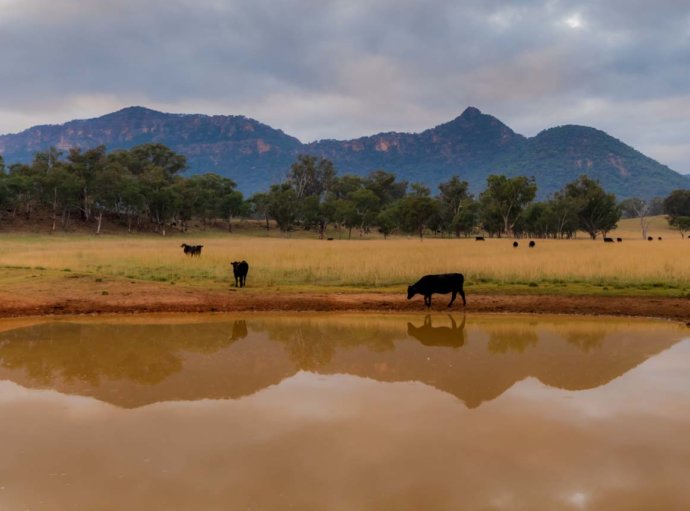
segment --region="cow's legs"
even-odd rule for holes
[[[449,309],[451,307],[455,299],[456,299],[457,291],[453,290],[455,291],[452,291],[452,296],[449,304],[448,305]]]
[[[460,289],[459,292],[461,296],[463,303],[463,307],[467,305],[466,304],[465,293],[463,289]]]

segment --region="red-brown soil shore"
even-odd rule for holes
[[[92,287],[77,284],[66,289],[27,289],[25,293],[9,290],[0,291],[0,317],[10,317],[61,314],[189,312],[306,311],[324,312],[347,311],[376,312],[408,312],[425,310],[421,298],[408,300],[401,294],[309,292],[305,293],[237,290],[225,292],[179,288],[151,283],[139,283],[135,286],[124,282],[110,282],[107,292],[94,292]],[[662,318],[690,323],[690,300],[686,298],[537,295],[492,295],[468,295],[467,312],[606,315]],[[446,310],[447,296],[436,296],[432,310]],[[463,306],[457,300],[452,309],[459,309]]]

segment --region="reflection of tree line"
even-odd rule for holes
[[[373,368],[380,360],[397,367],[394,377],[445,382],[448,388],[459,389],[493,371],[500,375],[492,385],[505,377],[507,385],[527,375],[545,378],[546,364],[562,376],[547,375],[549,383],[570,388],[576,385],[588,386],[598,378],[606,380],[616,371],[624,371],[642,361],[648,354],[604,343],[608,330],[577,324],[558,332],[558,338],[567,340],[553,346],[572,346],[578,349],[551,354],[549,345],[538,349],[541,323],[530,321],[482,323],[467,333],[465,315],[458,319],[448,314],[448,319],[427,315],[419,325],[407,322],[407,338],[419,341],[418,345],[398,345],[406,336],[401,324],[393,321],[283,319],[163,325],[156,324],[126,325],[55,323],[41,324],[0,333],[0,368],[24,371],[32,381],[45,385],[58,381],[65,383],[84,383],[95,388],[104,380],[127,380],[138,384],[155,385],[184,370],[184,353],[214,354],[242,340],[242,358],[233,358],[236,373],[226,375],[226,385],[239,385],[239,381],[249,389],[258,381],[251,371],[265,371],[266,381],[278,381],[296,371],[343,372],[380,377]],[[429,357],[453,360],[453,369],[440,374],[421,363]],[[577,375],[584,368],[594,373],[589,379]],[[251,347],[260,339],[265,339],[261,349]],[[595,357],[582,358],[587,353],[601,353]],[[245,360],[259,368],[244,367]],[[237,357],[238,351],[228,351],[228,356]],[[220,361],[219,371],[229,367]],[[521,356],[517,358],[506,357],[511,354]]]
[[[183,369],[180,352],[212,353],[247,335],[246,322],[233,323],[232,334],[228,336],[227,325],[200,325],[101,325],[62,323],[48,323],[0,333],[0,367],[11,369],[25,369],[29,377],[46,385],[58,377],[65,382],[80,381],[96,386],[102,378],[125,379],[144,384],[154,384]]]
[[[374,326],[369,324],[359,325],[306,320],[308,321],[292,322],[280,327],[274,324],[259,322],[253,324],[253,330],[257,332],[265,332],[271,340],[276,341],[282,344],[289,358],[299,370],[314,371],[326,366],[331,362],[338,349],[366,348],[368,351],[376,353],[395,350],[395,341],[401,338],[399,330]]]

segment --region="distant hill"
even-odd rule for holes
[[[599,180],[605,188],[623,198],[633,196],[647,197],[668,195],[673,189],[690,187],[690,178],[679,174],[602,131],[584,126],[564,126],[548,129],[529,139],[516,133],[496,118],[469,107],[456,119],[419,133],[383,133],[347,141],[325,140],[305,144],[281,131],[249,118],[238,116],[163,113],[141,107],[130,107],[95,119],[71,121],[62,125],[35,126],[20,133],[0,136],[0,152],[7,163],[28,162],[36,152],[52,146],[65,150],[74,147],[88,148],[103,144],[112,150],[149,142],[160,142],[187,156],[191,173],[215,172],[234,179],[246,195],[263,189],[283,179],[298,154],[307,153],[331,158],[340,173],[368,174],[371,170],[382,169],[396,173],[400,179],[427,184],[433,188],[455,174],[469,182],[474,192],[482,191],[489,173],[535,176],[540,196],[545,197],[584,173]]]

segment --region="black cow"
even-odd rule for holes
[[[662,237],[658,237],[658,240],[661,241],[662,239]]]
[[[647,240],[649,241],[653,241],[653,237],[649,236],[648,236]]]
[[[425,306],[430,307],[432,294],[436,293],[443,294],[453,293],[448,307],[451,307],[458,293],[462,296],[463,306],[466,306],[466,300],[463,288],[464,276],[459,273],[452,273],[450,274],[428,275],[423,277],[413,285],[408,286],[407,295],[408,300],[417,294],[423,295]]]
[[[536,242],[534,240],[530,240],[529,245],[530,248],[534,248],[536,246]]]
[[[515,249],[516,248],[519,246],[519,243],[516,241],[514,241],[512,245]]]
[[[181,246],[182,247],[185,254],[185,255],[194,256],[200,256],[203,245],[189,245],[185,243],[182,243]]]
[[[614,242],[613,238],[610,238],[606,237],[602,240],[606,243],[612,243]]]
[[[235,261],[230,263],[233,267],[233,271],[235,280],[235,287],[244,287],[246,282],[246,277],[248,272],[249,266],[247,262],[243,260],[244,261],[239,262]]]
[[[485,238],[482,236],[476,236],[475,239],[475,241],[485,241]]]
[[[617,238],[616,239],[617,242],[622,242],[623,240],[623,239],[619,237]]]

